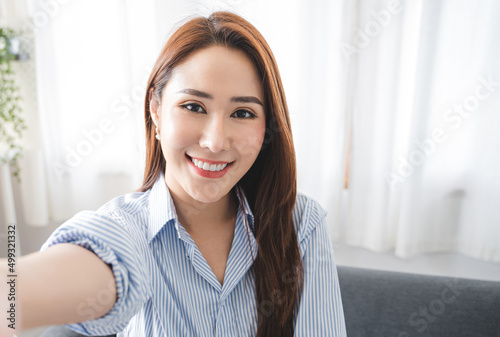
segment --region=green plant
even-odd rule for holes
[[[22,155],[22,134],[26,127],[25,121],[22,117],[22,111],[19,105],[20,97],[18,91],[20,90],[15,86],[14,73],[11,66],[11,62],[15,57],[10,53],[11,39],[17,35],[14,30],[0,27],[0,162],[11,165],[13,169],[13,175],[19,180],[20,169],[18,160]]]

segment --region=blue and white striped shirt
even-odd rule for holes
[[[236,187],[239,205],[233,240],[226,266],[223,285],[221,285],[192,238],[178,220],[173,201],[162,174],[151,189],[145,192],[134,192],[113,199],[96,211],[82,211],[59,227],[42,246],[42,250],[59,243],[73,243],[91,250],[112,267],[116,283],[117,301],[111,310],[101,318],[95,318],[92,307],[109,297],[109,290],[104,289],[98,294],[95,302],[83,303],[78,307],[83,323],[69,325],[73,330],[86,335],[105,335],[119,332],[117,336],[229,336],[255,336],[257,329],[257,313],[259,309],[264,313],[272,311],[272,300],[256,305],[255,279],[252,266],[257,250],[257,243],[253,234],[253,216],[243,191]],[[292,213],[304,266],[304,288],[299,309],[295,319],[295,336],[325,336],[346,337],[341,297],[333,252],[325,220],[326,212],[313,200],[299,193]],[[250,226],[248,242],[246,223]]]

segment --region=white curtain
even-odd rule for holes
[[[406,1],[392,9],[391,2],[362,0],[358,2],[356,31],[351,41],[352,72],[355,78],[352,90],[352,138],[348,210],[345,226],[345,239],[347,243],[377,251],[395,249],[396,256],[409,257],[421,252],[456,251],[475,258],[500,262],[500,142],[498,135],[500,120],[500,24],[496,17],[500,10],[500,2],[483,0],[479,1]]]
[[[44,161],[43,167],[47,182],[47,190],[33,190],[29,179],[23,179],[23,195],[37,195],[38,201],[46,198],[49,211],[47,220],[64,221],[82,209],[96,209],[114,196],[139,188],[141,182],[144,153],[143,128],[143,105],[146,81],[159,50],[160,44],[156,35],[154,1],[70,1],[40,1],[32,2],[30,11],[31,25],[35,33],[40,123],[42,135],[39,147],[43,149]],[[37,207],[45,207],[40,201],[23,207],[29,213],[33,213]],[[41,167],[25,165],[25,175]]]
[[[291,115],[298,162],[299,190],[315,198],[327,209],[333,239],[377,251],[394,249],[397,256],[408,257],[422,252],[455,251],[485,260],[500,261],[500,208],[496,206],[500,196],[500,142],[494,131],[500,126],[500,62],[500,25],[494,14],[500,12],[500,3],[494,1],[440,0],[402,1],[392,0],[286,1],[196,0],[101,1],[93,0],[54,1],[33,0],[28,7],[37,30],[36,51],[41,134],[36,146],[43,154],[42,164],[27,166],[25,173],[43,166],[47,184],[34,191],[26,184],[24,188],[32,195],[47,196],[48,218],[61,221],[84,209],[95,209],[114,196],[133,190],[141,184],[144,159],[143,102],[145,81],[166,38],[185,18],[221,10],[235,11],[253,23],[267,39],[276,57],[284,83]],[[349,154],[349,187],[344,189],[346,159]],[[57,9],[47,7],[47,3],[58,3]],[[46,23],[41,13],[48,13]]]

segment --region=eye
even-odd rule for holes
[[[255,114],[247,110],[245,110],[241,109],[236,111],[231,115],[237,118],[244,119],[251,118],[255,118],[256,116]]]
[[[201,105],[194,103],[189,103],[181,105],[184,108],[190,111],[197,113],[205,113],[205,111]]]

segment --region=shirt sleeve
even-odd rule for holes
[[[97,293],[95,298],[87,298],[87,302],[78,304],[77,311],[82,316],[82,323],[67,325],[73,330],[85,335],[108,335],[122,331],[127,325],[130,320],[141,308],[151,296],[149,276],[144,250],[141,246],[141,241],[137,234],[127,227],[117,218],[93,212],[85,211],[79,213],[59,227],[42,246],[42,251],[54,245],[62,243],[70,243],[78,245],[92,251],[103,261],[112,267],[117,291],[117,300],[111,310],[101,318],[95,317],[95,308],[99,305],[99,301],[104,301],[112,295],[111,290],[103,289]]]
[[[346,337],[346,332],[342,302],[336,267],[334,260],[333,249],[326,221],[326,212],[315,202],[310,200],[304,213],[298,237],[304,264],[304,286],[296,322],[295,337]]]

